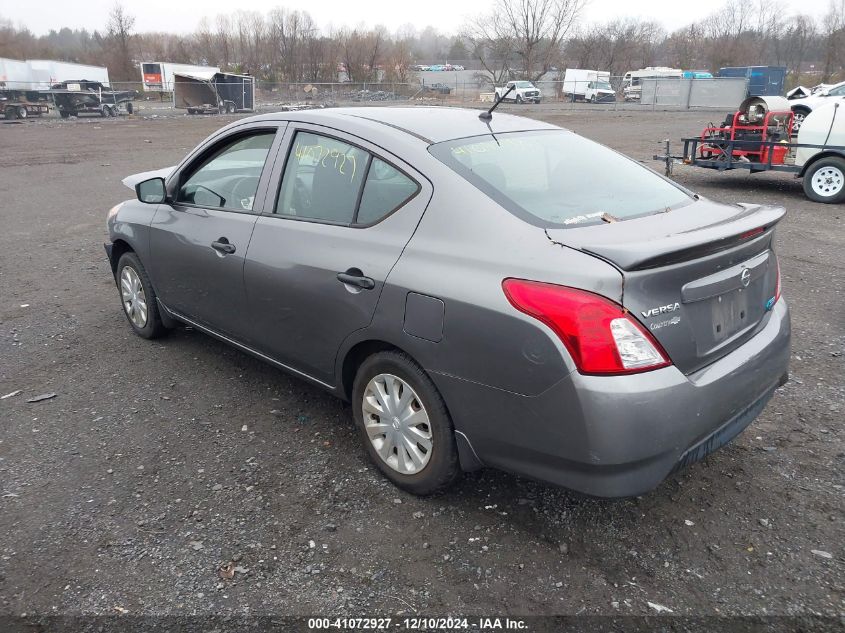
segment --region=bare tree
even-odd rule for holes
[[[111,67],[118,80],[128,80],[134,77],[134,66],[131,48],[132,31],[135,23],[135,18],[126,12],[120,2],[114,4],[109,15],[109,20],[107,26],[107,38],[109,50],[114,60]]]
[[[586,0],[495,0],[492,13],[470,20],[465,26],[462,35],[469,44],[471,50],[493,83],[499,83],[507,76],[516,76],[531,80],[537,80],[548,71],[554,61],[560,58],[561,44],[586,4]]]
[[[824,41],[822,79],[823,83],[829,81],[835,72],[841,70],[842,66],[843,53],[845,53],[845,0],[830,0],[828,11],[822,21],[822,30]]]
[[[343,30],[339,32],[341,56],[348,80],[354,82],[371,81],[378,80],[378,67],[385,44],[385,31],[383,27],[368,31],[361,27],[350,30]]]
[[[232,61],[233,47],[232,25],[229,16],[225,15],[218,15],[216,19],[216,29],[214,37],[218,53],[217,56],[220,65],[224,70],[228,69]]]

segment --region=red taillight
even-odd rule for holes
[[[552,284],[518,279],[505,279],[502,284],[505,295],[515,308],[541,321],[553,330],[563,342],[582,374],[620,374],[647,371],[671,364],[658,342],[619,305],[606,298],[590,292]]]
[[[749,239],[763,233],[766,227],[757,227],[759,228],[752,229],[741,234],[738,239],[742,240]]]

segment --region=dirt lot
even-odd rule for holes
[[[784,292],[793,309],[794,344],[791,381],[776,395],[760,418],[732,444],[639,499],[596,500],[492,470],[473,473],[441,498],[419,499],[396,491],[369,464],[352,425],[349,407],[298,380],[194,331],[182,329],[154,344],[134,336],[123,316],[102,247],[107,209],[131,194],[119,182],[127,174],[169,165],[230,117],[170,117],[153,120],[47,120],[0,126],[0,395],[22,390],[0,405],[0,613],[248,614],[470,613],[475,614],[657,614],[650,602],[687,615],[845,615],[845,440],[842,421],[845,408],[845,225],[842,207],[815,204],[804,199],[799,182],[786,175],[713,174],[678,166],[676,179],[712,199],[783,204],[790,210],[778,237]],[[661,139],[695,132],[722,113],[676,113],[557,109],[552,105],[520,108],[520,112],[566,126],[649,163]],[[218,577],[219,565],[232,562],[236,573],[230,581]],[[49,392],[57,397],[35,404],[26,399]]]

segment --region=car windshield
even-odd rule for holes
[[[570,226],[601,223],[606,213],[613,219],[622,219],[670,210],[692,202],[690,195],[676,185],[636,162],[606,147],[565,130],[543,130],[486,135],[438,143],[428,149],[433,155],[504,207],[526,221],[542,226]]]
[[[534,87],[532,83],[528,81],[519,81],[514,83],[517,88],[532,88]]]
[[[596,89],[607,90],[612,90],[612,89],[611,85],[607,82],[597,82],[595,83],[595,87]]]

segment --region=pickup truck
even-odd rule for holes
[[[541,92],[529,81],[510,81],[503,87],[495,87],[496,98],[500,99],[512,86],[513,88],[504,100],[519,103],[531,102],[532,103],[540,103],[541,99]]]

